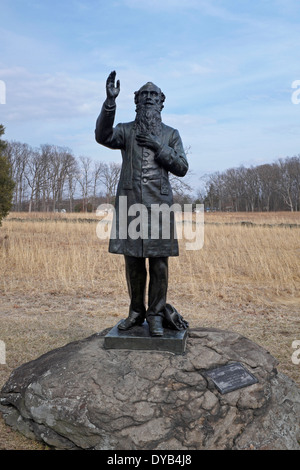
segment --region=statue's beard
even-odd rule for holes
[[[136,111],[136,117],[135,121],[137,125],[137,128],[140,133],[153,134],[151,135],[159,136],[162,130],[161,127],[161,108],[154,105],[150,106],[138,105]]]

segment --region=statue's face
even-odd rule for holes
[[[151,106],[160,104],[161,100],[161,91],[159,88],[152,84],[145,84],[139,91],[139,104],[147,106]]]

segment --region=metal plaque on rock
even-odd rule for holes
[[[249,386],[258,382],[257,378],[246,369],[241,363],[235,362],[206,371],[205,375],[209,377],[213,382],[221,394],[223,394],[245,387]]]

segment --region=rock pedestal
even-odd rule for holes
[[[85,339],[51,351],[35,360],[25,364],[15,370],[1,391],[1,411],[6,423],[27,436],[44,442],[58,449],[133,450],[269,449],[300,450],[300,390],[293,381],[276,370],[277,361],[265,350],[246,338],[235,333],[213,329],[198,328],[189,330],[185,353],[180,355],[164,351],[152,351],[107,349],[103,347],[105,331]],[[256,378],[257,383],[224,394],[220,393],[207,374],[207,370],[239,361]]]

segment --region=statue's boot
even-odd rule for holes
[[[163,326],[162,324],[163,318],[160,316],[159,315],[155,316],[152,315],[147,317],[147,321],[149,326],[149,331],[151,336],[163,336],[164,332]]]
[[[135,326],[139,326],[142,325],[145,319],[145,315],[131,310],[129,313],[129,316],[118,325],[118,329],[123,330],[127,330]]]

